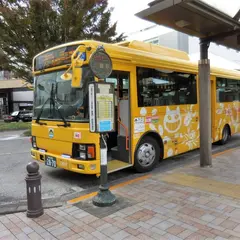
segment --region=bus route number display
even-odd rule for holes
[[[103,133],[111,132],[115,130],[115,121],[114,123],[115,117],[115,112],[114,107],[115,109],[114,96],[114,84],[112,83],[96,82],[89,84],[89,108],[90,128],[90,132]]]
[[[63,48],[58,48],[42,54],[36,57],[34,65],[34,71],[39,71],[45,69],[59,66],[64,65],[71,64],[71,57],[74,52],[79,45],[69,45],[71,46],[61,47]]]

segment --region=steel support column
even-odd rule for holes
[[[208,50],[210,43],[209,41],[204,41],[204,39],[200,39],[200,50],[199,73],[199,90],[200,96],[199,94],[200,108],[200,167],[212,166],[212,155],[211,151],[212,147],[211,134],[212,130],[211,125],[211,93],[210,70],[210,61],[208,58]]]

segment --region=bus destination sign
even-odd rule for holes
[[[73,46],[68,46],[53,50],[42,54],[37,57],[36,57],[34,65],[35,66],[34,69],[35,71],[39,71],[45,69],[59,66],[64,65],[71,64],[71,57],[72,55],[79,45],[71,45]]]

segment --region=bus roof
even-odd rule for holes
[[[125,47],[132,49],[140,50],[146,52],[152,53],[163,56],[175,58],[185,60],[191,60],[186,52],[162,46],[149,43],[142,42],[140,41],[134,40],[132,41],[125,41],[113,44],[113,45]],[[96,41],[92,40],[88,40],[84,41],[76,41],[63,44],[50,48],[42,52],[41,52],[34,57],[35,58],[40,55],[49,51],[57,49],[62,47],[80,44],[82,44],[86,42],[94,42],[98,44],[103,44],[105,45],[106,43]]]
[[[186,71],[191,71],[198,72],[198,64],[191,61],[187,53],[178,50],[172,49],[165,47],[156,45],[149,43],[142,42],[134,40],[135,41],[127,41],[113,44],[101,42],[93,40],[84,40],[82,41],[76,41],[63,44],[54,47],[46,50],[36,55],[33,60],[40,55],[49,51],[55,50],[62,47],[81,44],[86,44],[94,49],[96,49],[98,45],[103,45],[110,53],[111,57],[125,60],[130,61],[134,61],[136,64],[141,63],[145,65],[145,62],[158,64],[156,63],[162,62],[167,63],[163,65],[168,65],[178,69],[186,69]],[[211,74],[224,77],[231,77],[240,79],[240,71],[211,67]]]
[[[134,40],[132,41],[128,41],[117,43],[116,44],[116,45],[130,48],[143,51],[148,52],[154,53],[159,55],[164,56],[176,58],[184,60],[190,60],[190,59],[187,53],[183,51],[178,50],[154,44],[142,42],[140,41]]]

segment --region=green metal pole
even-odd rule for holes
[[[109,206],[113,205],[116,201],[116,199],[115,195],[113,195],[109,189],[108,181],[107,168],[107,147],[105,137],[102,133],[100,136],[100,151],[101,165],[101,169],[100,182],[99,191],[97,195],[93,198],[93,204],[96,206],[102,207]]]

